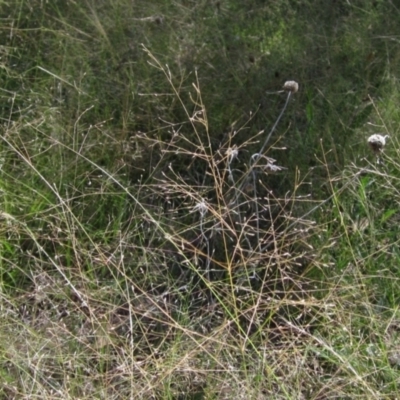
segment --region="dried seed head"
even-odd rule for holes
[[[228,158],[228,164],[232,164],[230,163],[238,156],[239,152],[236,145],[232,146],[234,147],[229,147],[226,151],[226,155]]]
[[[367,140],[370,147],[374,154],[379,154],[383,149],[386,144],[386,139],[390,137],[388,135],[374,134],[373,134]]]
[[[278,166],[271,163],[267,163],[266,165],[262,166],[263,170],[267,173],[269,174],[273,174],[283,171],[281,170],[285,170],[288,168]]]
[[[273,164],[277,161],[276,160],[267,156],[259,154],[260,153],[256,153],[251,156],[251,162],[254,163],[254,162],[262,159],[266,161],[268,163]]]
[[[208,209],[207,205],[204,199],[203,199],[194,206],[192,211],[194,212],[197,211],[200,213],[201,217],[205,217],[203,216],[207,213]]]
[[[298,91],[299,87],[298,83],[295,81],[286,81],[283,87],[283,90],[293,92],[291,93],[296,93]]]
[[[164,17],[161,15],[157,15],[159,16],[154,16],[154,17],[153,21],[158,25],[162,25],[164,22]]]

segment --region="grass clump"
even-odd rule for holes
[[[397,119],[396,51],[389,40],[385,52],[374,43],[384,26],[394,38],[397,23],[381,19],[381,10],[394,12],[394,6],[380,2],[344,2],[317,9],[312,4],[288,1],[265,8],[263,4],[232,1],[211,3],[156,2],[141,5],[118,1],[70,3],[20,2],[16,8],[4,5],[8,17],[2,20],[2,129],[0,153],[1,228],[0,233],[0,360],[1,398],[81,398],[253,399],[392,398],[397,395],[399,376],[398,256]],[[369,151],[367,139],[377,133],[390,136],[376,155]],[[319,55],[301,62],[301,54]],[[335,16],[336,28],[327,23]],[[355,32],[362,46],[353,42]],[[343,67],[343,74],[331,72]]]

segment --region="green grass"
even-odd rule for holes
[[[0,66],[2,128],[0,154],[0,399],[42,398],[59,399],[261,399],[396,398],[400,379],[399,245],[398,81],[398,10],[389,1],[315,2],[283,1],[274,3],[229,1],[213,2],[155,1],[141,5],[123,0],[87,2],[18,1],[16,5],[2,4]],[[367,136],[378,131],[390,135],[380,164],[367,147]],[[269,161],[257,154],[265,147],[264,155],[276,159],[276,164],[285,168],[276,175],[261,167]],[[285,80],[298,80],[301,90],[291,95],[280,92]]]

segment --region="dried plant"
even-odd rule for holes
[[[374,154],[379,155],[383,150],[386,144],[386,139],[389,138],[389,135],[375,134],[374,134],[369,137],[367,141],[370,147]]]

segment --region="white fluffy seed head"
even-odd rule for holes
[[[193,208],[193,212],[197,211],[200,213],[201,217],[205,217],[203,216],[207,213],[208,209],[207,205],[204,199],[201,199],[201,201],[197,203],[196,204]]]
[[[368,143],[371,149],[375,154],[379,154],[383,149],[386,144],[386,139],[390,137],[388,135],[376,134],[372,134],[367,140]]]
[[[282,171],[287,169],[287,168],[279,166],[276,165],[271,163],[267,163],[266,165],[262,166],[263,170],[267,173],[270,174],[274,174]]]
[[[298,91],[299,87],[298,83],[295,81],[287,81],[284,83],[283,90],[293,92],[291,93],[296,93]]]
[[[238,156],[239,152],[236,145],[232,147],[230,147],[226,150],[226,154],[228,159],[228,164],[232,164],[230,163]]]

